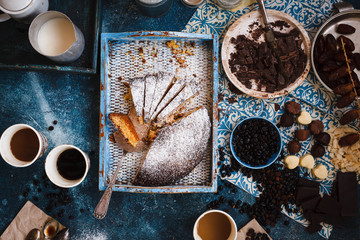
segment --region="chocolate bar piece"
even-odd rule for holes
[[[315,233],[321,230],[322,228],[322,226],[318,224],[311,223],[306,229],[306,231],[310,233],[311,234]]]
[[[309,187],[318,188],[319,190],[320,183],[315,181],[313,181],[302,177],[300,178],[299,179],[297,186],[300,187]]]
[[[321,198],[319,194],[318,196],[316,196],[305,201],[301,203],[301,205],[303,209],[303,211],[311,210],[315,210]]]
[[[357,184],[356,173],[354,172],[349,172],[345,173],[339,172],[337,175],[338,198],[340,203],[342,207],[341,214],[343,216],[357,216],[359,213],[358,199],[357,188]]]
[[[324,195],[320,202],[319,203],[316,210],[317,210],[317,212],[325,213],[326,215],[333,216],[340,216],[341,214],[341,206],[339,202],[333,197],[331,197],[328,195]]]
[[[311,212],[309,215],[310,215],[310,219],[308,219],[310,222],[315,224],[318,223],[322,222],[336,226],[343,226],[344,224],[344,218],[340,216],[331,216],[326,214],[320,213]]]
[[[300,205],[302,203],[307,200],[311,198],[313,198],[319,195],[319,190],[318,188],[308,187],[298,187],[297,189],[296,200],[296,204]]]

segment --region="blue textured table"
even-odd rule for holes
[[[49,139],[49,149],[61,144],[72,144],[78,146],[90,155],[91,161],[91,168],[86,179],[80,186],[70,189],[68,193],[72,201],[64,206],[59,206],[46,210],[49,200],[46,194],[59,192],[58,188],[52,186],[47,179],[43,179],[45,155],[28,168],[13,168],[1,160],[0,165],[0,232],[3,232],[27,200],[31,201],[51,216],[55,216],[64,209],[64,213],[57,217],[60,222],[70,228],[75,239],[191,239],[193,225],[197,217],[206,210],[206,204],[213,200],[218,199],[220,195],[212,194],[189,194],[167,195],[114,193],[107,217],[100,221],[92,218],[92,212],[102,194],[97,188],[99,129],[99,75],[81,75],[57,73],[42,73],[19,71],[4,71],[0,72],[0,133],[8,127],[16,123],[24,123],[32,125],[43,133]],[[166,30],[181,31],[195,10],[184,7],[179,0],[175,0],[172,8],[168,14],[161,18],[152,19],[142,16],[138,13],[133,0],[108,0],[103,2],[102,11],[103,16],[102,25],[102,32],[118,32],[142,30]],[[275,239],[322,239],[318,234],[311,235],[307,234],[304,227],[297,223],[283,216],[276,226],[271,229],[271,236]],[[360,216],[348,220],[344,228],[335,228],[330,239],[360,239]],[[255,199],[241,190],[236,193],[232,193],[226,188],[220,193],[229,199],[246,201],[251,204]],[[221,209],[227,209],[234,218],[239,228],[246,224],[250,219],[245,215],[239,213],[224,204]],[[352,0],[356,8],[360,8],[360,1]],[[287,227],[282,223],[287,220],[291,221]],[[55,128],[51,131],[47,129],[51,126]],[[58,122],[55,126],[53,120]]]

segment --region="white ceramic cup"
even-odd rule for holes
[[[202,240],[202,239],[198,234],[199,221],[205,216],[210,213],[214,213],[215,212],[220,213],[226,216],[228,219],[231,225],[231,230],[230,235],[227,240],[236,240],[237,234],[237,227],[235,222],[233,218],[227,213],[223,211],[219,210],[210,210],[205,212],[200,216],[199,216],[194,225],[193,232],[193,236],[195,240]]]
[[[46,137],[32,127],[28,125],[24,124],[15,124],[6,129],[3,133],[0,140],[0,152],[3,159],[9,164],[15,167],[25,167],[30,165],[33,163],[42,156],[46,151],[48,147],[48,142]],[[39,142],[39,149],[36,156],[35,157],[32,161],[22,161],[16,158],[12,153],[10,145],[13,135],[21,129],[30,129],[37,135]]]
[[[47,175],[51,182],[60,187],[67,188],[69,188],[74,187],[78,185],[85,179],[89,169],[90,165],[90,161],[88,155],[80,149],[72,145],[60,145],[51,150],[47,156],[46,160],[45,161],[45,171]],[[83,155],[86,166],[85,172],[82,178],[75,180],[69,180],[62,177],[59,172],[57,168],[57,162],[59,155],[68,149],[75,149],[77,150]]]
[[[48,10],[49,4],[48,0],[0,0],[0,11],[4,12],[0,15],[0,22],[8,21],[11,17],[12,18],[17,21],[28,24],[30,24],[33,19],[38,15],[41,13],[45,12]]]

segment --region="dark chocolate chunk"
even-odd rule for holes
[[[329,134],[325,132],[323,132],[319,134],[315,137],[316,141],[322,145],[327,146],[329,145],[331,138]]]
[[[293,140],[289,142],[288,145],[288,149],[289,153],[294,154],[298,153],[301,149],[301,145],[297,140]]]
[[[300,187],[310,187],[317,188],[319,192],[319,189],[320,183],[315,181],[311,180],[301,177],[298,182],[297,186]]]
[[[338,172],[337,175],[337,184],[338,198],[340,203],[342,207],[341,214],[343,216],[357,216],[359,213],[358,197],[357,190],[357,184],[356,173],[354,172],[345,172],[347,173]]]
[[[311,221],[313,223],[317,223],[324,222],[325,218],[326,218],[326,214],[322,213],[320,213],[310,212],[310,217],[309,221]]]
[[[324,130],[324,126],[322,122],[319,120],[314,120],[310,123],[309,128],[310,132],[315,135],[319,134],[320,133]]]
[[[301,109],[301,105],[300,104],[293,101],[290,101],[285,104],[285,111],[291,114],[297,115],[300,114]]]
[[[301,204],[301,206],[303,209],[303,211],[311,210],[314,211],[319,202],[321,198],[319,194],[318,196],[311,198],[305,201]]]
[[[280,109],[280,105],[276,103],[275,102],[274,107],[275,111],[278,111]]]
[[[340,216],[341,214],[341,206],[337,199],[328,195],[324,195],[320,202],[319,203],[316,210],[318,212],[325,213],[326,215],[335,216]]]
[[[319,190],[318,188],[308,187],[299,187],[297,188],[296,199],[296,204],[300,204],[307,200],[311,198],[313,198],[319,195]]]
[[[310,233],[311,234],[315,233],[321,230],[322,228],[322,226],[318,224],[315,224],[311,223],[306,229],[306,231]]]
[[[313,145],[311,149],[311,153],[313,156],[314,157],[321,157],[325,154],[325,150],[324,146],[323,146],[320,144],[317,143]]]
[[[281,116],[280,121],[280,126],[284,127],[288,127],[292,126],[294,122],[294,118],[291,114],[285,113]]]
[[[295,137],[300,141],[305,141],[309,138],[310,132],[310,130],[306,129],[299,129],[295,131]]]

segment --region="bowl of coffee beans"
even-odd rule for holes
[[[258,117],[252,117],[240,121],[234,128],[230,137],[230,149],[235,159],[244,166],[253,169],[261,169],[270,166],[278,157],[282,148],[282,143],[280,131],[274,123],[266,119]]]

